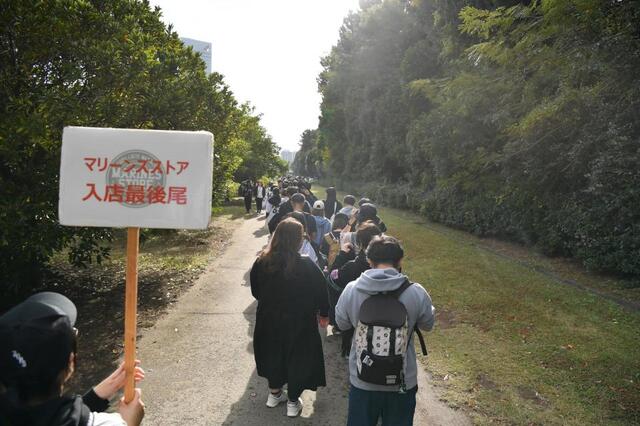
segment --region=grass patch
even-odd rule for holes
[[[611,302],[582,290],[559,284],[552,277],[531,269],[530,265],[549,270],[575,274],[575,268],[519,249],[517,256],[497,250],[490,251],[478,244],[479,239],[465,233],[427,223],[417,215],[396,209],[380,208],[380,215],[388,226],[390,234],[402,239],[406,254],[404,270],[412,279],[424,285],[432,295],[439,317],[436,329],[426,337],[431,350],[426,365],[449,403],[466,409],[478,424],[498,423],[524,425],[577,425],[594,424],[627,425],[640,423],[640,314],[628,311]],[[598,276],[580,271],[587,284],[598,281]],[[619,294],[624,286],[616,284],[612,290]],[[598,289],[609,289],[601,284]]]
[[[247,216],[242,198],[233,198],[228,205],[217,207],[212,208],[212,215],[215,217],[221,217],[233,220],[241,218]]]

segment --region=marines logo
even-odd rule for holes
[[[131,150],[119,154],[111,163],[106,174],[106,182],[107,186],[117,186],[124,189],[131,188],[138,188],[141,192],[145,194],[152,188],[165,188],[166,180],[166,175],[159,159],[151,153],[141,150]],[[120,204],[126,207],[137,208],[141,208],[151,205],[147,197],[137,199],[123,198]]]

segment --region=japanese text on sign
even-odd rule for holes
[[[63,136],[60,197],[60,223],[81,226],[132,226],[170,228],[192,228],[205,226],[210,216],[212,164],[213,159],[212,136],[209,132],[190,132],[66,127]],[[191,220],[196,212],[198,217],[197,224]]]

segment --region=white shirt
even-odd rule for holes
[[[314,263],[317,263],[317,256],[314,249],[313,248],[310,243],[307,239],[304,239],[301,247],[299,251],[300,254],[308,256]]]
[[[346,215],[350,218],[353,214],[356,209],[355,206],[346,206],[341,209],[340,209],[339,213],[347,214]]]
[[[88,423],[89,426],[127,426],[126,422],[122,418],[119,413],[118,413],[91,412]]]

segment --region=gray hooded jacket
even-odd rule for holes
[[[363,272],[359,278],[346,286],[339,299],[335,308],[336,322],[340,329],[346,330],[357,327],[359,318],[360,306],[370,295],[385,291],[392,291],[399,288],[408,277],[392,268],[387,269],[371,269]],[[432,330],[435,320],[435,310],[430,297],[426,290],[419,284],[414,284],[405,290],[398,299],[407,308],[409,330],[413,330],[415,325],[424,330]],[[351,384],[359,389],[373,391],[398,391],[398,386],[388,386],[371,384],[361,381],[357,376],[357,366],[355,344],[355,338],[352,342],[349,361],[350,379]],[[406,360],[405,380],[407,389],[411,389],[417,386],[417,368],[415,348],[413,342],[414,333],[412,333]]]

